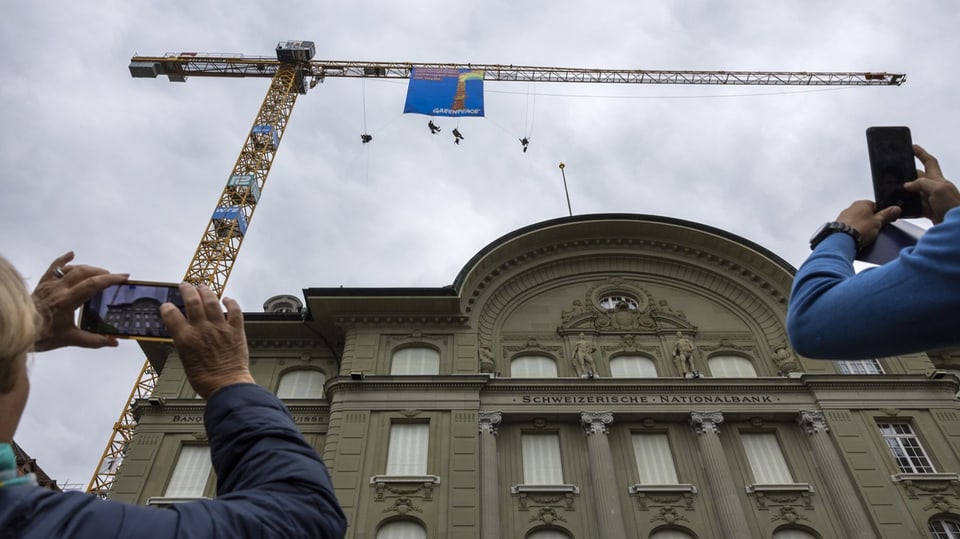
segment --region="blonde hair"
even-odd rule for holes
[[[21,275],[5,258],[0,257],[0,394],[10,392],[18,374],[19,358],[28,352],[33,346],[41,326],[41,318]]]

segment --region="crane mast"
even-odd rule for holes
[[[288,41],[277,44],[276,57],[194,52],[168,53],[162,56],[133,56],[128,69],[134,78],[153,78],[166,75],[171,82],[184,82],[189,77],[242,77],[271,78],[270,85],[184,277],[185,282],[208,285],[219,297],[223,292],[252,218],[297,97],[330,77],[409,79],[414,68],[436,68],[481,70],[485,81],[501,81],[624,84],[745,85],[834,86],[899,86],[907,80],[903,73],[870,72],[714,71],[573,68],[478,64],[341,61],[313,60],[315,49],[311,41]],[[133,412],[138,401],[150,398],[159,374],[146,360],[86,491],[105,499],[113,485],[137,422]]]

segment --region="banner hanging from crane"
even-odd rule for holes
[[[484,70],[448,68],[414,67],[411,72],[405,104],[404,113],[422,114],[431,116],[480,117],[484,116],[483,96],[483,86]]]

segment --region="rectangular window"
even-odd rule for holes
[[[564,485],[561,462],[559,434],[523,434],[521,438],[522,448],[523,482],[528,485]]]
[[[772,433],[742,433],[741,438],[746,455],[756,484],[789,484],[794,483],[776,435]]]
[[[398,423],[391,425],[386,474],[395,476],[418,475],[426,475],[429,439],[429,423]]]
[[[211,471],[212,465],[209,446],[191,445],[185,445],[181,449],[170,480],[164,493],[164,497],[180,497],[191,498],[202,497]]]
[[[838,369],[842,374],[885,374],[878,360],[874,359],[868,359],[866,360],[842,361],[836,361]]]
[[[676,469],[670,448],[669,441],[666,434],[634,434],[632,437],[635,457],[639,474],[639,484],[644,485],[678,484]]]
[[[879,423],[878,425],[885,442],[892,452],[901,473],[912,473],[916,474],[937,473],[926,454],[917,437],[908,423]]]

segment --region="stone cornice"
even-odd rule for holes
[[[535,392],[593,393],[600,392],[672,392],[685,393],[726,392],[741,394],[762,392],[801,393],[823,389],[873,390],[887,392],[899,390],[937,390],[954,393],[958,391],[958,378],[931,379],[924,375],[805,375],[795,378],[773,377],[749,378],[715,378],[703,377],[698,379],[674,378],[639,379],[599,378],[587,379],[570,377],[545,379],[493,378],[485,374],[470,375],[422,376],[384,376],[368,375],[362,380],[339,379],[328,382],[327,391],[331,394],[341,391],[404,391],[465,390],[504,393]]]
[[[406,327],[412,325],[418,325],[429,326],[433,328],[442,327],[451,327],[460,328],[468,325],[469,317],[462,315],[409,315],[403,316],[366,314],[353,316],[338,316],[333,318],[334,323],[339,327],[360,327],[364,326],[379,327]]]

